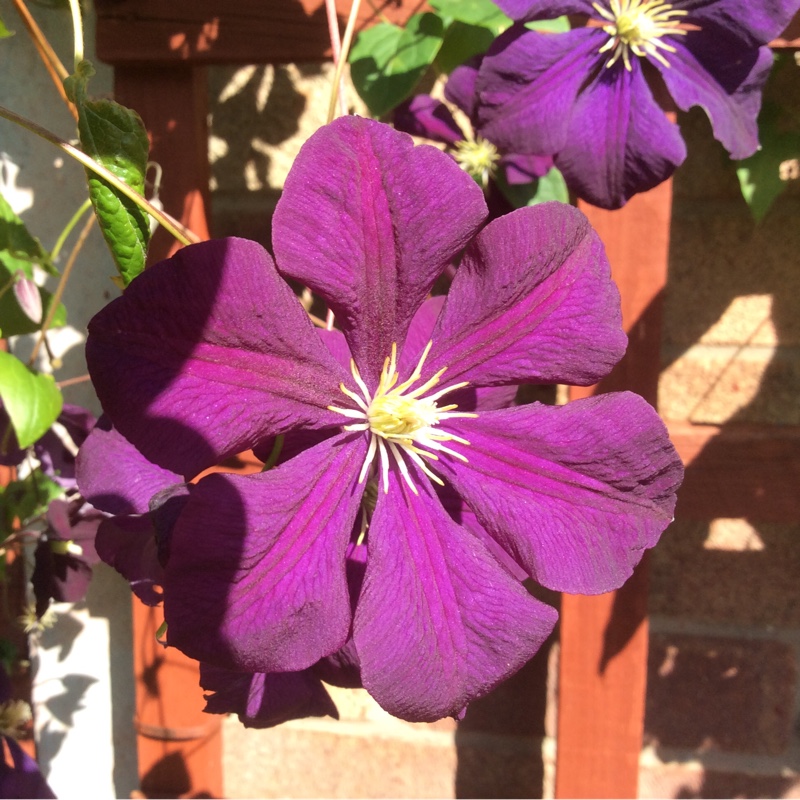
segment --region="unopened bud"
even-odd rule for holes
[[[21,309],[31,321],[37,324],[42,322],[43,311],[41,297],[39,290],[35,283],[26,277],[22,272],[18,272],[16,280],[13,287],[14,294]]]

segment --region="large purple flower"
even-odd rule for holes
[[[498,409],[510,386],[523,382],[591,384],[607,373],[624,352],[618,298],[600,242],[578,210],[554,203],[520,210],[484,226],[487,211],[480,189],[449,157],[377,122],[347,116],[318,131],[303,147],[290,173],[273,221],[275,261],[256,243],[233,238],[196,245],[146,271],[90,322],[86,359],[104,409],[123,437],[159,468],[187,478],[247,447],[263,452],[277,435],[305,438],[296,455],[269,471],[249,476],[211,474],[193,485],[171,531],[163,578],[169,643],[203,662],[252,675],[303,671],[352,639],[364,685],[385,709],[408,720],[429,720],[456,713],[517,670],[533,655],[554,626],[556,611],[533,599],[502,562],[509,560],[546,586],[565,591],[602,592],[620,585],[670,520],[682,467],[656,414],[641,398],[626,392],[579,401],[562,408],[537,405]],[[298,280],[328,302],[343,333],[326,347],[281,275]],[[366,538],[368,555],[363,583],[352,612],[345,557],[354,539]],[[464,252],[448,298],[435,319],[425,299],[438,275]],[[78,483],[92,479],[96,495],[104,479],[85,458]]]
[[[603,208],[619,208],[634,194],[651,188],[665,180],[684,159],[687,151],[677,126],[668,120],[655,99],[647,78],[659,75],[679,109],[702,106],[710,118],[715,136],[736,160],[750,156],[758,147],[757,119],[763,86],[773,61],[766,43],[781,33],[800,5],[798,0],[754,2],[747,0],[674,0],[670,2],[635,0],[496,0],[501,9],[515,19],[527,22],[567,14],[586,14],[596,24],[561,34],[543,34],[516,24],[496,40],[483,62],[477,86],[480,95],[479,132],[501,147],[518,152],[553,154],[569,186],[580,196]]]

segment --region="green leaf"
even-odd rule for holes
[[[34,471],[24,479],[11,482],[0,495],[0,524],[3,528],[4,533],[9,533],[16,517],[24,525],[30,519],[45,512],[50,502],[64,494],[64,488],[38,470]]]
[[[58,271],[53,265],[49,254],[40,243],[38,239],[31,235],[23,222],[0,192],[0,265],[5,266],[12,275],[19,270],[23,271],[27,278],[33,279],[33,264],[40,265],[51,274],[57,275]]]
[[[62,396],[52,376],[35,372],[9,353],[0,351],[0,395],[17,437],[19,447],[25,448],[37,441],[48,429],[56,419],[61,411],[63,401]]]
[[[442,46],[435,61],[436,65],[442,73],[449,73],[472,57],[486,52],[496,36],[488,28],[468,24],[458,21],[454,21],[447,27]]]
[[[85,60],[79,64],[76,73],[65,80],[64,84],[68,95],[77,106],[79,117],[78,127],[82,150],[92,157],[139,193],[143,195],[149,144],[146,130],[138,114],[113,101],[87,99],[86,86],[95,69]],[[147,249],[150,236],[149,217],[141,208],[92,172],[87,170],[90,195],[100,226],[125,286],[144,269]]]
[[[511,204],[516,208],[538,204],[551,201],[569,203],[569,192],[563,177],[559,170],[553,166],[546,175],[528,184],[509,184],[501,174],[496,179],[499,187]]]
[[[419,80],[436,58],[443,41],[444,29],[442,20],[433,13],[415,14],[410,18],[405,29],[385,22],[360,33],[350,53],[351,76],[356,89],[374,116],[383,116],[410,95]]]
[[[759,139],[762,146],[753,156],[738,162],[737,174],[744,199],[748,204],[755,220],[760,221],[764,217],[774,201],[787,188],[788,180],[782,173],[781,165],[792,160],[800,160],[800,130],[787,130],[782,120],[781,110],[773,103],[765,102],[759,117]]]
[[[495,37],[512,25],[512,20],[508,17],[490,0],[430,0],[430,5],[440,14],[453,20],[487,29],[491,31]]]
[[[552,33],[559,33],[568,32],[571,28],[568,17],[562,16],[553,19],[541,20],[525,23],[525,27],[531,30],[535,30]]]
[[[12,291],[7,291],[0,296],[0,323],[3,337],[9,336],[33,333],[41,329],[41,324],[34,323],[21,309]],[[66,307],[60,303],[50,327],[54,328],[63,327],[67,321]],[[45,289],[38,286],[42,301],[43,313],[46,318],[53,299],[52,293]],[[3,286],[12,279],[12,273],[7,270],[4,265],[0,265],[0,286]]]
[[[5,25],[2,19],[0,19],[0,39],[7,38],[15,34],[14,32],[9,30]]]

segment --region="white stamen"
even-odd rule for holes
[[[431,470],[427,462],[439,461],[438,453],[445,453],[464,462],[468,458],[444,444],[448,441],[469,447],[468,440],[439,428],[441,422],[458,418],[475,418],[478,414],[456,411],[457,405],[452,403],[439,408],[437,401],[446,395],[467,386],[467,382],[460,382],[426,395],[431,390],[438,385],[446,367],[413,389],[421,377],[423,366],[432,346],[432,342],[428,342],[410,376],[400,383],[397,368],[397,346],[393,343],[390,355],[385,359],[376,392],[372,396],[351,359],[351,374],[364,399],[346,386],[340,385],[341,391],[357,405],[358,409],[333,406],[327,408],[359,422],[342,426],[345,431],[369,431],[369,443],[365,459],[360,471],[358,481],[364,483],[375,460],[379,462],[380,480],[384,493],[388,492],[390,466],[394,463],[403,479],[414,493],[418,494],[406,458],[410,459],[425,475],[438,484],[444,485],[443,480]]]

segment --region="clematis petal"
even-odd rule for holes
[[[365,436],[342,433],[313,447],[269,472],[247,476],[211,474],[190,488],[191,496],[172,533],[165,583],[165,611],[169,642],[191,657],[231,669],[264,673],[302,670],[341,647],[349,635],[351,616],[344,556],[364,488],[356,483],[366,452]]]
[[[389,355],[392,343],[403,343],[411,319],[438,275],[462,249],[484,221],[487,211],[480,188],[450,157],[429,146],[414,147],[412,138],[377,122],[350,116],[338,119],[316,132],[302,148],[287,179],[273,219],[274,249],[280,271],[304,283],[329,302],[369,389],[376,388],[384,359]]]
[[[557,618],[555,610],[530,597],[522,586],[503,570],[477,538],[455,523],[445,512],[425,477],[410,465],[420,495],[414,496],[401,478],[391,474],[389,492],[380,494],[369,532],[367,572],[354,621],[354,638],[360,659],[363,684],[383,708],[398,717],[414,721],[428,721],[459,713],[469,702],[484,695],[529,660],[550,633]]]
[[[553,2],[546,0],[495,0],[497,6],[506,14],[514,20],[532,21],[543,19],[554,19],[565,14],[588,14],[592,16],[598,16],[591,0],[557,0]]]
[[[157,606],[163,599],[163,590],[164,576],[163,567],[159,559],[154,522],[150,514],[141,515],[119,515],[103,521],[98,528],[96,543],[97,551],[102,560],[120,573],[130,584],[132,590],[143,603],[150,606]]]
[[[582,28],[559,34],[545,34],[515,25],[496,39],[482,62],[477,84],[480,100],[476,122],[477,132],[503,150],[513,153],[552,155],[562,149],[567,141],[569,121],[578,92],[591,73],[600,66],[602,55],[597,52],[608,37],[599,29]]]
[[[781,34],[798,11],[798,4],[796,0],[763,0],[756,2],[749,0],[672,0],[675,7],[689,12],[688,20],[702,28],[712,25],[740,38],[743,44],[756,47],[767,43]]]
[[[79,450],[76,465],[78,485],[82,496],[96,508],[114,514],[140,514],[148,511],[150,498],[165,487],[184,482],[184,477],[151,463],[112,426],[108,417],[102,416]]]
[[[237,672],[201,662],[200,669],[200,683],[205,692],[206,706],[204,710],[208,713],[221,714],[235,713],[244,726],[250,728],[267,728],[289,720],[310,717],[330,716],[338,719],[337,709],[321,682],[310,670],[270,674]]]
[[[526,184],[547,174],[554,164],[552,156],[544,156],[517,154],[507,154],[501,158],[500,163],[505,172],[506,181],[511,185]]]
[[[564,204],[548,203],[518,210],[489,224],[476,238],[465,253],[433,335],[433,345],[425,369],[427,375],[446,367],[442,385],[465,381],[477,387],[524,382],[590,384],[605,376],[625,352],[626,337],[622,331],[618,292],[610,277],[610,269],[600,240],[580,211]]]
[[[440,101],[428,95],[415,95],[396,108],[393,114],[393,122],[396,129],[410,134],[446,144],[452,145],[465,138],[463,133],[457,124],[448,108]]]
[[[348,376],[321,345],[313,327],[292,292],[276,272],[270,256],[256,243],[239,238],[206,242],[181,249],[175,256],[150,268],[129,285],[124,295],[106,306],[91,320],[85,354],[96,391],[114,426],[152,462],[171,471],[192,476],[268,436],[299,427],[318,428],[338,423],[339,417],[326,407],[341,396],[338,386]]]
[[[27,754],[13,737],[2,735],[0,742],[0,748],[7,748],[9,757],[0,758],[0,797],[11,798],[56,798],[52,790],[41,773],[36,761]]]
[[[478,103],[477,85],[478,73],[483,56],[476,56],[454,69],[450,74],[445,85],[445,96],[447,100],[460,108],[471,120],[474,118]]]
[[[534,579],[550,589],[594,595],[620,587],[629,576],[646,548],[652,547],[672,519],[677,488],[682,478],[682,465],[657,414],[640,396],[625,392],[597,396],[558,407],[535,404],[482,414],[477,419],[448,421],[447,430],[469,439],[466,464],[443,454],[436,467],[474,511],[481,524]]]
[[[639,59],[633,59],[630,72],[619,62],[611,68],[600,71],[578,97],[574,107],[566,146],[556,155],[555,164],[561,170],[568,185],[577,195],[602,208],[613,209],[621,207],[632,195],[652,188],[667,179],[686,158],[686,148],[677,125],[671,122],[655,101],[644,77]]]
[[[743,159],[753,154],[759,147],[757,119],[761,103],[761,93],[773,64],[773,56],[768,47],[746,49],[740,40],[723,28],[707,24],[701,30],[688,32],[681,40],[673,42],[674,52],[669,55],[669,69],[656,62],[670,93],[678,106],[685,111],[696,105],[702,107],[710,118],[715,137],[720,141],[734,159]]]

